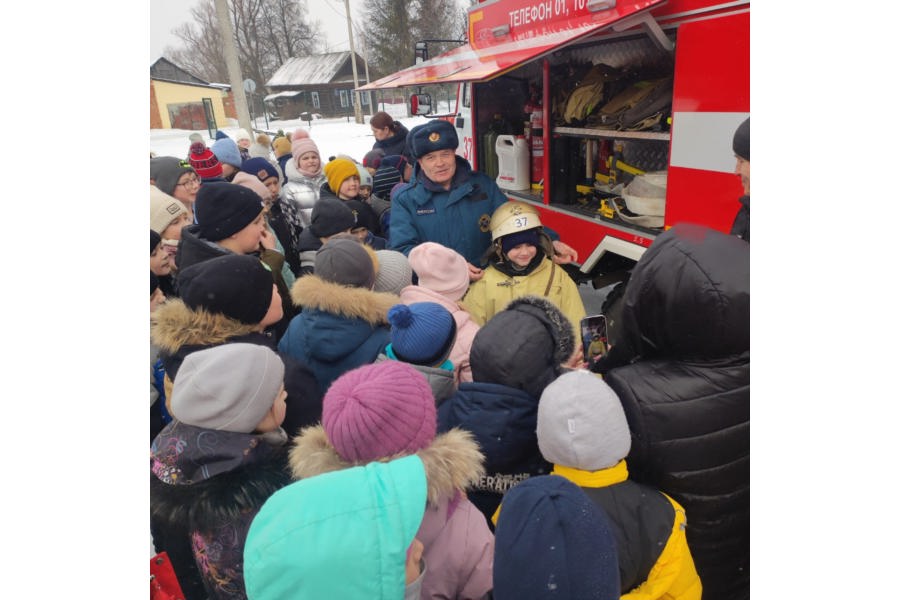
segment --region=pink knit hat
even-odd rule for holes
[[[272,194],[268,187],[261,182],[257,176],[247,173],[243,171],[239,171],[233,178],[232,183],[246,187],[254,191],[262,198],[264,202],[269,202],[272,198]]]
[[[418,285],[439,293],[451,301],[456,301],[464,296],[469,286],[469,272],[465,258],[454,250],[433,242],[425,242],[413,248],[410,252],[408,257],[410,265],[418,277]]]
[[[321,156],[317,146],[313,140],[309,136],[308,132],[299,128],[292,134],[291,151],[293,157],[296,163],[302,154],[312,151]]]
[[[426,377],[409,364],[392,360],[385,360],[348,371],[333,382],[323,398],[322,424],[327,437],[344,461],[362,464],[400,453],[413,453],[430,445],[436,434],[436,410],[434,397]]]

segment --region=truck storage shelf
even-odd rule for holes
[[[587,218],[618,230],[631,233],[637,232],[646,235],[655,236],[662,232],[663,228],[653,228],[645,227],[626,222],[616,217],[610,218],[603,217],[599,211],[600,204],[598,198],[584,199],[567,204],[559,203],[553,203],[543,206],[546,208]],[[504,194],[513,199],[528,200],[543,205],[542,196],[521,191],[501,190]]]
[[[583,137],[613,138],[618,139],[631,139],[665,141],[671,140],[671,132],[629,131],[621,131],[606,129],[585,128],[563,127],[554,127],[552,131],[561,135]]]

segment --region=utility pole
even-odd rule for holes
[[[238,59],[233,30],[231,22],[227,0],[215,0],[215,7],[223,40],[223,46],[224,56],[229,76],[230,84],[235,103],[239,126],[249,132],[253,131],[250,118],[247,101],[243,87],[243,80]]]
[[[364,59],[365,63],[365,68],[366,84],[371,83],[369,72],[368,61],[369,59],[367,43],[364,31],[362,34],[362,43]],[[373,115],[375,111],[376,113],[372,98],[372,94],[371,90],[366,92],[368,96],[370,109],[371,108]]]
[[[347,24],[351,57],[352,68],[354,81],[354,89],[359,87],[357,67],[355,58],[356,56],[353,38],[351,17],[350,12],[349,0],[344,0],[347,19]],[[361,108],[361,99],[359,93],[354,90],[353,93],[355,99],[354,106],[355,119],[356,123],[361,124],[364,122]],[[216,0],[224,2],[226,0]]]

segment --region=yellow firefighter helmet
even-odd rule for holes
[[[527,203],[516,201],[508,201],[496,209],[491,218],[490,226],[493,242],[504,236],[514,233],[542,227],[538,211]]]

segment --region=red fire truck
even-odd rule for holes
[[[749,114],[749,1],[668,0],[486,0],[468,8],[468,43],[363,87],[365,91],[414,86],[425,92],[429,84],[459,84],[455,112],[440,116],[455,124],[461,141],[458,153],[477,169],[490,173],[497,159],[492,146],[502,123],[510,134],[530,136],[531,188],[505,192],[510,198],[535,204],[544,222],[580,253],[579,279],[593,279],[597,288],[633,265],[659,232],[679,222],[699,223],[727,232],[739,207],[742,191],[731,146],[734,130]],[[561,123],[558,96],[577,84],[572,75],[577,66],[602,64],[621,71],[639,70],[672,77],[670,111],[650,130],[619,130],[582,123]],[[628,217],[628,210],[610,211],[610,202],[594,193],[597,180],[622,182],[645,171],[664,179],[664,215],[651,225]],[[413,96],[415,114],[428,114],[426,94]]]

